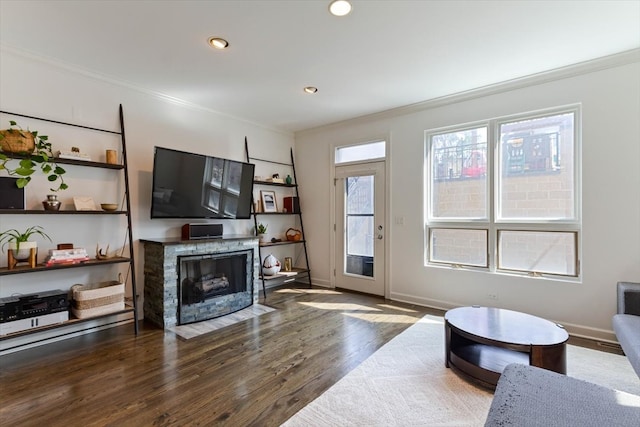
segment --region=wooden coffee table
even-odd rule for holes
[[[505,366],[511,363],[521,363],[543,368],[566,375],[566,343],[569,335],[562,326],[541,318],[515,311],[488,307],[473,306],[453,309],[445,312],[445,366],[463,374],[486,387],[494,388]]]

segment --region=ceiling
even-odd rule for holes
[[[470,90],[640,47],[640,0],[614,1],[450,1],[352,0],[353,12],[342,18],[328,14],[329,0],[143,1],[108,0],[76,1],[24,1],[0,0],[0,46],[31,54],[148,91],[279,130],[294,132]],[[230,42],[229,50],[216,51],[206,43],[210,36],[222,36]],[[320,90],[312,96],[303,92],[303,86],[314,85]]]

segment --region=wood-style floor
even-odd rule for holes
[[[260,302],[278,310],[189,340],[183,340],[172,333],[144,323],[137,338],[128,325],[0,357],[0,426],[154,426],[179,425],[278,426],[322,393],[392,338],[427,313],[442,314],[420,307],[390,302],[371,296],[324,289],[282,289],[269,290],[267,300]]]

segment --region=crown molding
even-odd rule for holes
[[[213,114],[231,119],[267,130],[292,137],[293,133],[285,130],[272,127],[264,124],[251,121],[245,118],[239,117],[215,110],[178,98],[156,91],[143,87],[131,82],[100,73],[94,70],[86,69],[79,66],[62,61],[52,57],[45,56],[11,46],[0,42],[0,55],[8,54],[12,54],[32,61],[41,63],[68,71],[72,73],[79,74],[97,80],[134,91],[172,104],[177,105],[197,111]]]
[[[296,137],[343,126],[349,124],[356,124],[402,116],[488,96],[508,92],[514,90],[587,74],[634,63],[640,62],[640,48],[638,48],[607,56],[555,69],[530,75],[453,94],[395,108],[365,115],[312,128],[296,132]]]

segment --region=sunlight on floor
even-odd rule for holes
[[[344,315],[349,317],[367,321],[371,323],[392,323],[413,324],[417,322],[416,318],[407,315],[397,314],[384,314],[366,313],[359,312],[355,313],[344,313]]]
[[[332,303],[310,302],[299,302],[299,304],[323,310],[353,311],[382,312],[382,310],[363,305],[347,303]]]
[[[273,291],[273,293],[286,294],[315,294],[336,295],[341,295],[342,292],[332,290],[324,289],[307,289],[287,288],[280,289]]]
[[[412,313],[417,313],[417,310],[410,309],[408,308],[400,307],[388,304],[378,304],[377,306],[384,308],[391,309],[399,311],[407,312]]]

